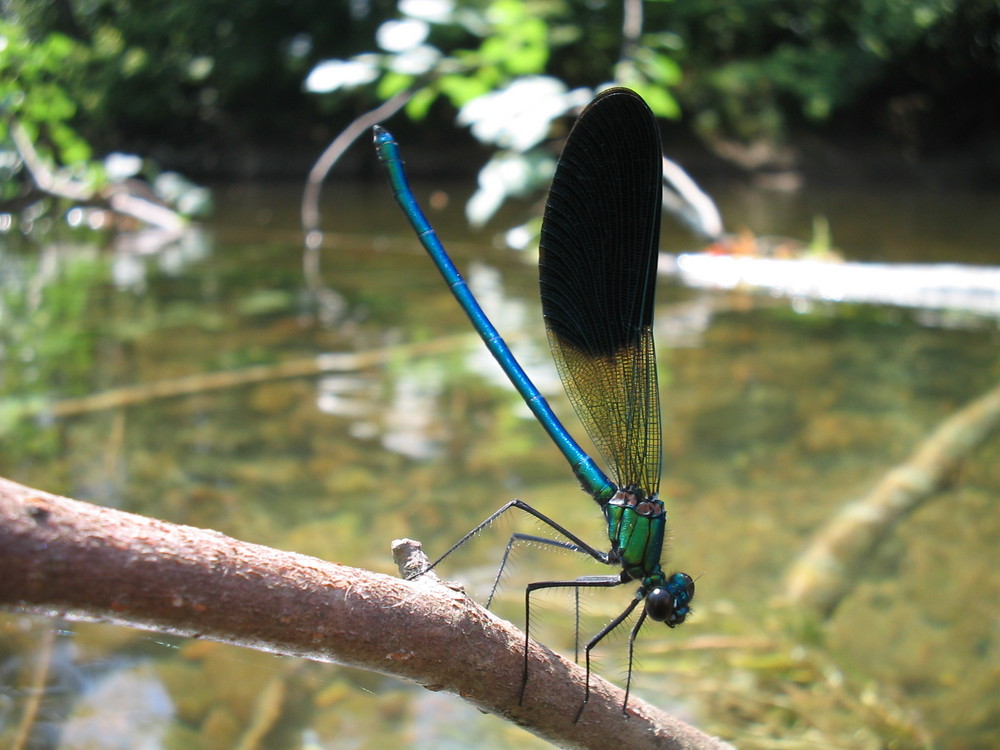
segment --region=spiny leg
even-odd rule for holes
[[[630,690],[633,667],[634,647],[635,640],[647,616],[647,612],[644,607],[641,613],[630,633],[628,648],[628,665],[625,696],[622,708],[623,715],[627,716],[627,707]],[[632,609],[639,600],[637,598],[628,611]]]
[[[547,545],[580,553],[587,554],[585,550],[572,543],[524,533],[513,533],[509,539],[496,574],[489,596],[484,607],[489,609],[498,587],[509,558],[515,544],[519,542],[532,542]]]
[[[642,600],[636,596],[625,610],[607,625],[589,641],[585,648],[585,661],[586,679],[584,700],[574,719],[574,723],[578,721],[589,699],[589,680],[591,669],[591,653],[592,649],[627,618]],[[629,674],[628,677],[629,683],[631,678],[631,663],[632,645],[637,628],[634,628],[630,637]],[[646,616],[644,609],[637,625],[641,625]],[[623,703],[623,713],[627,704],[628,690],[626,689],[625,703]]]
[[[507,503],[474,528],[460,539],[448,550],[424,570],[409,577],[414,578],[433,569],[445,559],[478,533],[491,524],[501,515],[512,508],[517,508],[535,517],[566,538],[581,552],[595,559],[604,564],[611,564],[608,554],[591,546],[557,522],[520,500],[516,499]]]
[[[579,664],[579,640],[580,628],[580,588],[578,587],[574,589],[574,610],[575,614],[574,627],[574,663]]]
[[[573,588],[577,591],[581,588],[603,588],[619,586],[624,582],[620,574],[605,576],[588,576],[566,581],[549,581],[529,583],[525,590],[525,632],[524,661],[521,692],[519,704],[523,703],[528,677],[530,630],[530,598],[533,591],[549,588]],[[635,600],[629,607],[616,621],[604,629],[597,638],[591,640],[586,647],[586,688],[584,704],[589,697],[590,656],[590,649],[602,638],[622,621],[635,606],[638,600]],[[579,719],[583,706],[574,721]]]

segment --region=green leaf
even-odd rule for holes
[[[646,101],[653,113],[660,117],[671,119],[676,119],[681,115],[680,107],[676,100],[666,89],[651,83],[623,82],[631,87]]]
[[[488,92],[489,88],[482,79],[463,74],[459,75],[445,75],[437,83],[440,90],[457,109],[468,102]]]
[[[380,79],[376,88],[376,93],[378,97],[384,100],[388,99],[411,86],[415,79],[413,76],[390,71],[385,73]]]
[[[67,57],[74,52],[76,45],[74,41],[68,37],[58,33],[50,33],[40,47],[39,51],[50,57],[58,59],[62,59]]]
[[[49,126],[49,133],[58,150],[61,163],[68,165],[78,165],[86,162],[92,157],[92,152],[88,143],[71,128],[63,123],[54,123]]]
[[[527,75],[543,72],[548,61],[549,51],[547,38],[548,30],[547,24],[539,17],[530,13],[525,3],[520,0],[498,0],[489,7],[488,17],[495,25],[495,31],[493,35],[485,39],[480,49],[483,59],[488,62],[494,63],[514,76]]]
[[[406,104],[405,111],[410,118],[416,121],[422,120],[426,115],[431,105],[439,95],[439,91],[432,87],[426,87],[417,91]]]
[[[652,82],[667,86],[676,86],[682,78],[682,70],[676,61],[667,55],[656,53],[649,50],[643,50],[637,58],[638,65]]]

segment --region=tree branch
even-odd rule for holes
[[[406,105],[415,91],[411,88],[398,93],[377,107],[355,118],[327,147],[311,168],[304,189],[300,212],[302,225],[307,237],[307,246],[319,245],[318,240],[308,240],[309,236],[320,231],[319,195],[322,184],[329,172],[347,149],[361,134],[369,132],[372,126],[390,117]]]
[[[95,197],[94,191],[83,183],[59,174],[48,166],[37,152],[29,135],[19,122],[10,117],[8,124],[10,136],[34,182],[40,190],[51,195],[77,201],[89,201]]]
[[[632,77],[627,74],[626,66],[633,64],[643,26],[643,7],[642,0],[623,0],[622,38],[621,47],[615,71],[616,80],[627,81]]]
[[[48,494],[0,478],[0,607],[31,613],[110,623],[233,644],[264,651],[354,666],[411,680],[430,689],[457,694],[480,709],[507,718],[538,735],[566,747],[603,748],[607,747],[693,749],[729,747],[632,696],[627,717],[622,714],[623,691],[592,675],[591,698],[578,724],[572,721],[584,691],[584,670],[532,641],[529,651],[529,680],[523,706],[518,704],[523,664],[524,634],[474,603],[460,591],[425,578],[408,581],[236,540],[214,531],[182,526]]]
[[[322,185],[329,172],[347,149],[361,134],[369,131],[373,125],[390,117],[406,105],[414,93],[413,87],[398,93],[377,107],[357,117],[330,143],[310,170],[303,193],[300,212],[304,235],[303,272],[310,293],[319,305],[319,316],[326,324],[335,321],[342,308],[342,300],[323,281],[320,265],[320,252],[323,240],[323,234],[320,228],[320,215],[319,202]]]
[[[38,152],[24,127],[13,118],[8,118],[8,126],[11,137],[34,183],[42,193],[80,203],[104,204],[112,211],[178,234],[188,225],[186,219],[168,207],[159,205],[136,195],[131,195],[124,184],[111,184],[101,194],[84,183],[62,173],[47,163]]]

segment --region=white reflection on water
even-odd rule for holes
[[[164,746],[164,737],[174,718],[174,706],[169,694],[151,666],[147,664],[140,664],[126,670],[114,672],[100,679],[84,694],[63,726],[61,746],[69,748],[99,747],[103,750],[157,750]]]
[[[889,305],[929,311],[948,311],[969,313],[996,318],[1000,317],[1000,267],[942,264],[831,262],[812,260],[793,260],[698,253],[687,253],[674,257],[664,256],[660,266],[663,273],[676,275],[687,285],[700,288],[729,289],[744,288],[764,291],[792,299]],[[938,318],[925,316],[924,322],[931,324]]]

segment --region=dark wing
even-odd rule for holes
[[[584,110],[571,132],[560,159],[546,205],[541,232],[540,285],[543,312],[553,354],[568,396],[620,487],[635,483],[651,495],[658,491],[661,466],[661,429],[652,322],[661,207],[662,170],[660,138],[655,118],[642,98],[630,90],[618,88],[603,92]]]

